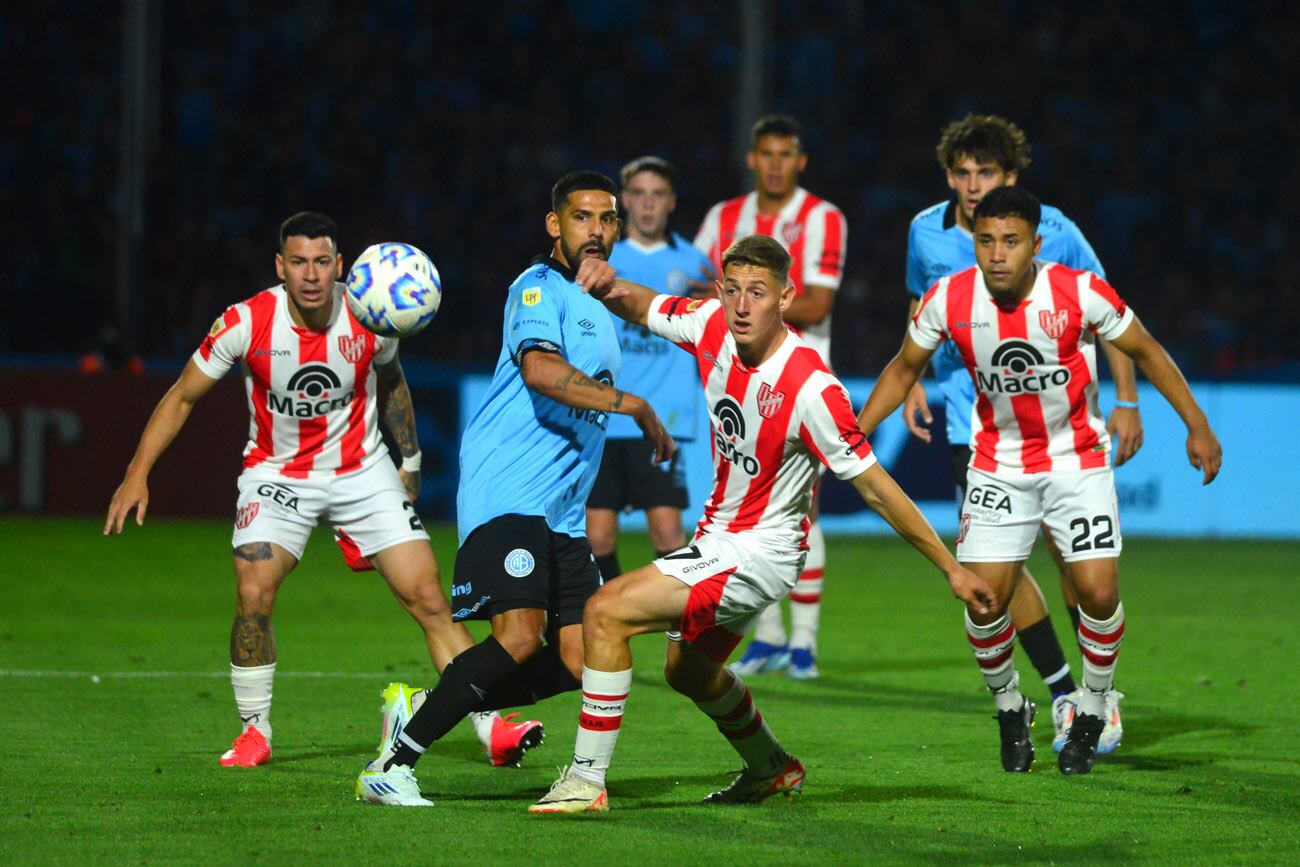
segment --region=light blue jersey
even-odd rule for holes
[[[585,504],[599,468],[608,422],[607,413],[571,408],[527,389],[518,364],[529,351],[555,352],[590,378],[611,384],[619,377],[621,361],[617,334],[603,305],[586,294],[572,281],[572,272],[550,257],[539,257],[509,288],[505,310],[502,349],[488,392],[466,426],[460,448],[460,479],[457,498],[458,531],[461,544],[480,525],[505,514],[543,516],[552,531],[573,537],[585,537]]]
[[[613,317],[623,356],[623,371],[619,386],[646,398],[675,440],[691,440],[695,435],[698,408],[702,399],[698,387],[698,372],[694,358],[642,326]],[[681,296],[689,290],[688,280],[702,280],[701,269],[710,274],[712,270],[707,257],[675,232],[668,241],[649,247],[627,238],[615,244],[609,260],[622,278],[647,286],[657,292]],[[610,418],[608,437],[624,439],[641,438],[643,434],[630,416],[616,415]]]
[[[927,208],[913,218],[908,239],[906,281],[908,292],[919,300],[940,278],[976,265],[973,236],[956,222],[956,204],[949,200]],[[971,417],[975,399],[974,385],[954,343],[950,339],[942,344],[932,358],[935,375],[945,399],[947,437],[952,446],[968,445],[971,439]],[[1037,259],[1093,272],[1104,278],[1105,273],[1094,251],[1078,227],[1057,208],[1043,204],[1038,232],[1044,241]]]

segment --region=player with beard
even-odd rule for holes
[[[469,712],[526,704],[578,687],[583,669],[582,611],[601,581],[585,532],[585,506],[600,463],[610,413],[631,415],[647,439],[646,460],[670,460],[676,447],[648,402],[614,387],[622,361],[614,325],[602,305],[574,283],[575,270],[586,259],[606,260],[620,230],[614,182],[597,171],[567,173],[555,183],[545,229],[554,241],[549,255],[538,256],[509,288],[505,308],[502,349],[489,390],[470,420],[462,439],[457,504],[459,542],[452,594],[453,620],[488,619],[492,634],[456,657],[443,671],[439,683],[418,702],[399,701],[387,709],[382,754],[357,777],[356,796],[374,803],[401,806],[430,806],[421,795],[412,768],[424,752]]]

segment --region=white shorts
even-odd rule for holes
[[[312,530],[322,518],[351,538],[365,557],[404,541],[429,538],[391,462],[385,458],[351,473],[320,479],[295,479],[255,467],[244,471],[238,479],[239,494],[232,547],[255,542],[273,542],[300,559]]]
[[[775,550],[762,546],[752,534],[707,533],[698,537],[687,547],[655,560],[654,564],[661,572],[690,586],[691,592],[680,626],[681,638],[695,645],[716,661],[723,663],[763,610],[786,596],[794,586],[802,569],[806,552],[793,545],[788,549]]]
[[[969,467],[956,551],[959,562],[1013,562],[1027,560],[1041,525],[1047,528],[1066,562],[1119,556],[1122,546],[1116,492],[1111,468],[1076,471],[1055,471],[1032,474],[996,476]]]

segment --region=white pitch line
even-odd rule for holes
[[[75,679],[104,678],[127,679],[181,679],[186,678],[211,679],[226,679],[230,677],[230,671],[100,671],[18,670],[0,669],[0,677],[22,678]],[[307,679],[342,679],[391,680],[400,675],[396,673],[308,671],[276,671],[276,678]]]

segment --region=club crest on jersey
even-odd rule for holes
[[[1065,334],[1068,327],[1069,318],[1067,310],[1048,311],[1044,310],[1039,312],[1040,325],[1048,337],[1059,340]]]
[[[993,352],[990,365],[994,370],[976,369],[976,387],[981,392],[1011,395],[1041,393],[1053,388],[1063,387],[1072,379],[1069,368],[1057,365],[1048,365],[1042,353],[1031,343],[1022,339],[1009,339],[1001,342]]]
[[[803,225],[799,223],[790,223],[782,227],[781,233],[784,244],[787,248],[791,247],[797,243],[803,232]]]
[[[360,334],[346,336],[338,336],[339,351],[347,361],[353,364],[359,363],[364,356],[366,347],[365,335]]]
[[[780,409],[785,397],[783,392],[776,391],[763,382],[760,386],[757,396],[758,409],[761,416],[768,419],[773,418]]]

